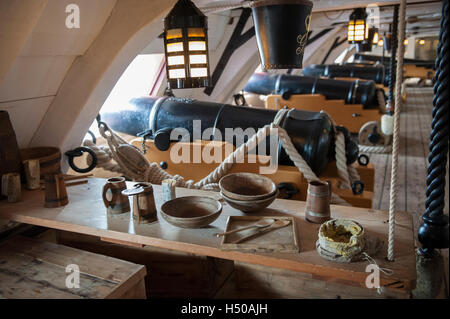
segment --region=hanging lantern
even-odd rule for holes
[[[189,0],[179,0],[164,20],[164,43],[166,62],[166,69],[168,84],[168,88],[173,89],[208,87],[210,81],[209,64],[207,34],[207,17]]]
[[[306,45],[311,19],[312,2],[307,0],[259,0],[250,3],[253,17],[256,37],[261,60],[261,65],[264,70],[271,69],[302,68],[303,56]]]
[[[407,46],[408,44],[408,38],[405,38],[404,41],[404,45]]]
[[[365,8],[357,8],[351,13],[348,28],[348,43],[355,44],[360,43],[367,39],[368,39],[369,33],[368,23],[366,22],[367,14]]]

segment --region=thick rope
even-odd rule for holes
[[[90,148],[95,152],[97,159],[97,166],[109,171],[120,173],[122,172],[120,165],[115,162],[113,162],[113,158],[109,147],[103,146],[98,146],[90,140],[84,140],[83,145]],[[91,165],[92,157],[88,156],[86,159],[88,165]]]
[[[428,158],[426,198],[425,206],[426,210],[422,217],[423,223],[420,227],[418,233],[418,238],[422,245],[421,252],[428,256],[433,256],[434,248],[448,248],[448,216],[444,213],[445,205],[445,196],[447,165],[449,145],[449,128],[448,124],[449,116],[449,94],[448,90],[449,80],[449,26],[449,15],[448,17],[449,4],[448,0],[442,1],[442,11],[440,24],[439,41],[437,49],[437,55],[435,64],[436,68],[433,91],[434,91],[431,129],[429,146],[430,152]]]
[[[379,90],[376,90],[378,104],[380,109],[385,109],[386,105],[386,102],[384,92],[382,89],[377,89]]]
[[[394,100],[394,93],[396,82],[396,66],[398,69],[398,64],[396,59],[398,51],[397,50],[398,47],[404,47],[402,42],[399,46],[397,41],[398,33],[398,14],[399,6],[394,4],[394,14],[392,26],[391,41],[391,52],[389,70],[390,74],[389,79],[389,85],[388,104],[389,110],[392,112],[393,105],[392,104]]]
[[[345,138],[343,133],[339,131],[337,135],[336,133],[335,146],[335,153],[336,163],[338,174],[342,181],[341,187],[342,186],[347,189],[351,188],[351,184],[348,167],[347,168],[345,149]]]
[[[390,153],[392,149],[391,145],[383,146],[373,146],[363,145],[359,144],[358,146],[361,153],[370,153],[381,154]]]
[[[335,130],[335,153],[336,165],[339,177],[341,178],[341,187],[346,189],[350,189],[353,182],[361,179],[356,169],[353,165],[347,165],[345,137],[343,132]],[[332,122],[334,127],[336,127],[336,125],[332,118],[328,114],[328,113],[322,110],[321,113],[326,113]]]
[[[396,74],[395,98],[394,113],[394,131],[393,138],[392,161],[390,193],[389,218],[388,254],[387,258],[390,262],[394,260],[394,248],[395,226],[395,219],[397,196],[397,183],[398,177],[397,173],[398,161],[399,139],[400,113],[402,100],[401,93],[401,86],[403,74],[403,67],[404,47],[403,43],[405,35],[405,24],[406,0],[400,0],[400,14],[398,43],[397,60],[398,60]]]

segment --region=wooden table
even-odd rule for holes
[[[305,202],[277,199],[269,207],[254,215],[274,216],[278,215],[293,216],[296,222],[300,253],[252,253],[233,251],[224,251],[220,249],[220,239],[213,235],[224,230],[228,216],[244,214],[225,204],[221,216],[207,228],[199,229],[183,229],[170,225],[158,214],[158,221],[151,224],[135,224],[129,214],[107,216],[101,197],[101,190],[106,180],[93,178],[86,184],[68,187],[69,204],[65,207],[43,208],[44,193],[40,191],[23,191],[21,203],[0,202],[0,218],[67,231],[97,236],[107,240],[139,246],[146,245],[265,266],[310,274],[312,278],[361,287],[365,287],[365,281],[369,273],[365,272],[368,262],[339,263],[328,261],[319,256],[315,247],[319,225],[307,222],[304,218]],[[401,212],[396,215],[395,248],[395,262],[386,261],[388,222],[388,213],[374,210],[332,205],[331,210],[332,217],[353,219],[359,222],[369,235],[378,237],[384,242],[382,250],[374,258],[379,265],[394,270],[393,276],[387,276],[381,273],[380,285],[405,291],[410,291],[415,287],[416,273],[412,217],[407,213]],[[218,193],[177,188],[177,196],[196,195],[219,197]],[[161,206],[160,186],[154,185],[157,209]]]

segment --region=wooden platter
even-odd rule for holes
[[[273,252],[292,253],[298,253],[300,249],[298,244],[296,224],[294,218],[287,216],[229,216],[226,224],[225,232],[248,226],[254,224],[262,219],[268,219],[272,218],[278,220],[286,220],[291,222],[286,226],[261,233],[240,243],[233,243],[235,240],[261,231],[262,230],[254,228],[223,236],[220,249],[225,250],[234,250],[257,253],[269,253]]]

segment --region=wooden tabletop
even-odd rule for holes
[[[151,246],[255,264],[310,274],[312,278],[365,287],[365,281],[369,273],[365,272],[368,262],[339,263],[326,260],[317,253],[315,245],[318,238],[318,230],[320,225],[307,222],[304,218],[305,202],[289,200],[277,199],[267,208],[251,215],[272,216],[293,216],[296,222],[297,237],[300,247],[300,253],[253,253],[234,251],[225,251],[220,249],[221,239],[213,235],[224,230],[228,216],[233,215],[240,216],[245,215],[225,203],[222,213],[216,221],[206,228],[198,229],[184,229],[173,226],[165,221],[158,212],[158,221],[151,224],[136,224],[129,213],[113,216],[107,215],[101,196],[104,179],[91,178],[88,183],[66,188],[70,202],[67,206],[56,208],[44,208],[44,192],[39,190],[32,191],[22,190],[22,202],[14,203],[0,202],[0,218],[67,231],[97,236],[107,239]],[[381,267],[392,269],[395,273],[389,277],[381,273],[380,285],[410,291],[415,287],[416,277],[416,267],[413,234],[413,225],[411,216],[405,212],[399,212],[396,217],[395,240],[395,262],[389,262],[385,260],[387,248],[388,212],[351,207],[331,205],[331,214],[333,218],[344,218],[356,220],[364,227],[367,234],[383,241],[383,247],[377,255],[372,256]],[[177,197],[192,195],[219,197],[219,193],[177,188]],[[159,211],[161,203],[160,185],[154,185],[156,205]]]

